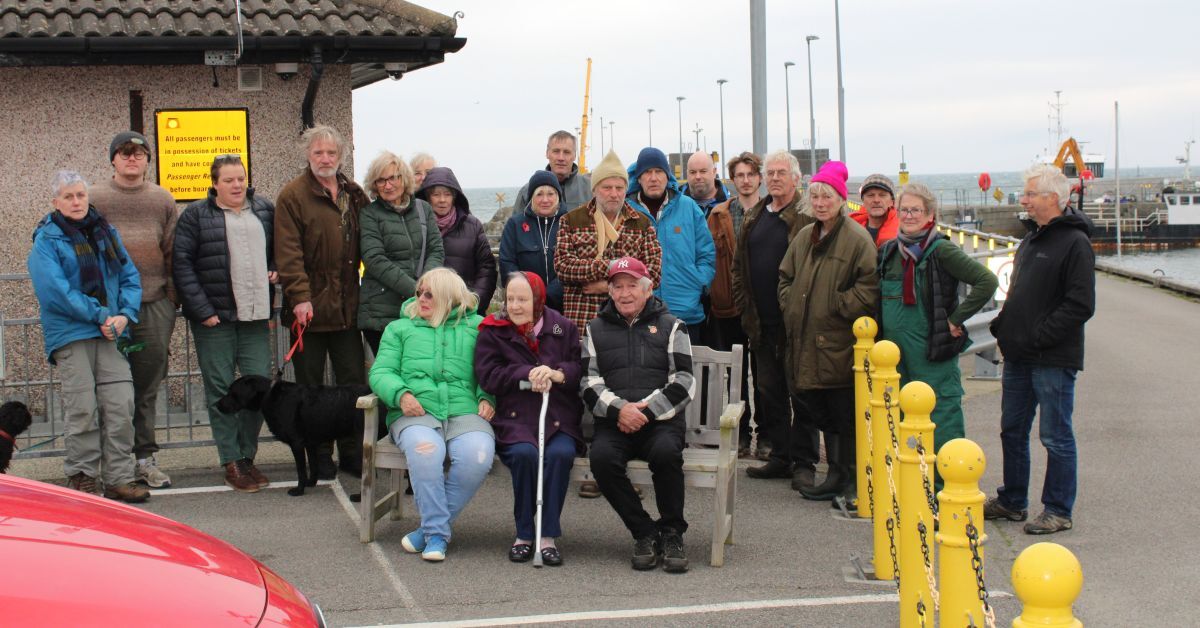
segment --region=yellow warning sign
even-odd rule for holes
[[[156,149],[158,183],[172,194],[176,201],[184,202],[205,198],[210,187],[210,168],[215,156],[230,154],[240,155],[247,169],[248,183],[250,178],[248,123],[248,110],[244,108],[229,109],[188,109],[156,110],[155,115],[157,136]]]
[[[1004,198],[1004,194],[1000,188],[996,187],[993,192],[992,197],[998,202],[1002,202]]]

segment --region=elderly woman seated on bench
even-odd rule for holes
[[[400,318],[386,326],[375,363],[369,374],[370,387],[390,409],[386,419],[392,439],[407,457],[415,500],[421,516],[421,526],[401,539],[405,550],[431,562],[444,560],[453,521],[474,495],[490,470],[494,455],[494,437],[490,422],[494,414],[493,398],[478,386],[473,366],[476,340],[482,317],[475,313],[477,300],[457,274],[446,267],[427,271],[418,281],[416,296],[403,303]],[[450,467],[444,473],[443,463],[449,453]]]
[[[589,460],[600,491],[616,511],[635,540],[631,566],[638,570],[654,569],[661,562],[665,572],[682,572],[689,569],[681,537],[688,527],[684,517],[684,471],[685,421],[684,410],[695,393],[691,347],[685,324],[669,313],[664,303],[652,295],[652,283],[644,263],[625,256],[610,263],[608,274],[610,299],[602,307],[597,317],[589,322],[583,358],[584,378],[582,386],[584,405],[595,415],[595,433]],[[660,519],[656,522],[644,510],[627,475],[626,466],[633,457],[645,460],[651,469]]]
[[[484,319],[476,346],[476,372],[481,388],[497,396],[497,415],[493,422],[500,460],[512,471],[516,538],[507,555],[512,562],[527,562],[538,550],[545,565],[559,566],[563,559],[554,539],[561,536],[560,517],[576,454],[584,451],[580,423],[582,408],[578,393],[581,373],[579,336],[576,325],[546,304],[546,287],[540,276],[531,272],[512,272],[507,279],[502,310]],[[544,432],[542,535],[539,548],[534,549],[537,480],[539,457],[538,445],[539,419],[544,391],[549,393]],[[522,390],[521,383],[528,381],[532,390]]]

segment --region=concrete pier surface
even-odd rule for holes
[[[803,501],[783,480],[755,480],[739,473],[734,544],[722,569],[707,566],[712,493],[702,489],[689,489],[687,513],[691,526],[685,538],[692,571],[683,575],[630,570],[631,540],[605,500],[582,500],[571,493],[564,512],[563,567],[537,569],[505,559],[513,532],[510,481],[500,464],[458,521],[445,564],[429,564],[403,552],[399,539],[417,524],[410,497],[402,522],[381,521],[376,544],[358,543],[357,516],[345,494],[357,491],[357,479],[346,476],[296,499],[285,495],[295,478],[287,451],[272,443],[258,457],[275,486],[250,496],[223,490],[212,449],[161,451],[160,460],[175,479],[175,489],[159,492],[144,506],[236,544],[293,582],[323,607],[333,627],[417,622],[470,622],[450,625],[576,624],[654,626],[882,626],[897,625],[895,587],[846,581],[843,574],[853,554],[870,560],[871,525],[833,518],[828,503]],[[999,626],[1007,626],[1021,610],[1010,583],[1011,562],[1030,543],[1047,540],[1067,546],[1083,564],[1084,586],[1074,612],[1085,624],[1095,626],[1192,625],[1198,605],[1195,584],[1200,578],[1196,461],[1200,419],[1191,396],[1197,388],[1200,303],[1129,280],[1099,274],[1097,315],[1088,326],[1086,368],[1078,378],[1075,418],[1081,480],[1073,530],[1045,537],[1026,536],[1018,523],[987,522],[986,577]],[[967,435],[980,443],[989,459],[981,489],[992,495],[1001,478],[999,382],[967,380]],[[61,481],[61,459],[33,459],[14,462],[15,474]],[[1031,515],[1037,515],[1045,457],[1034,430]],[[653,491],[644,502],[653,513]]]

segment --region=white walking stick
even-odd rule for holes
[[[538,451],[536,497],[535,524],[536,536],[534,546],[533,567],[538,568],[543,567],[543,559],[540,546],[542,534],[543,489],[545,433],[545,421],[549,399],[549,391],[542,392],[542,403],[539,416],[538,435]],[[532,384],[522,380],[520,387],[524,389],[532,389]]]

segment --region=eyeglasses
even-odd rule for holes
[[[744,179],[748,179],[757,177],[761,177],[761,174],[756,172],[748,173],[742,172],[744,173],[738,173],[733,176],[734,180]],[[779,176],[783,176],[782,174]]]
[[[433,300],[434,296],[430,290],[426,290],[418,292],[416,296],[420,299]]]
[[[926,209],[912,208],[897,208],[897,213],[902,215],[915,216],[920,215],[926,213]]]
[[[1024,191],[1019,195],[1021,198],[1030,199],[1041,195],[1048,194],[1047,192],[1035,191]]]
[[[127,160],[140,161],[148,158],[148,153],[141,149],[130,149],[117,153],[123,158]]]
[[[385,186],[389,184],[395,185],[399,185],[403,178],[399,175],[395,175],[390,177],[381,177],[375,180],[375,184],[378,186]]]
[[[767,178],[783,178],[789,176],[792,172],[789,170],[768,170],[766,173]]]

